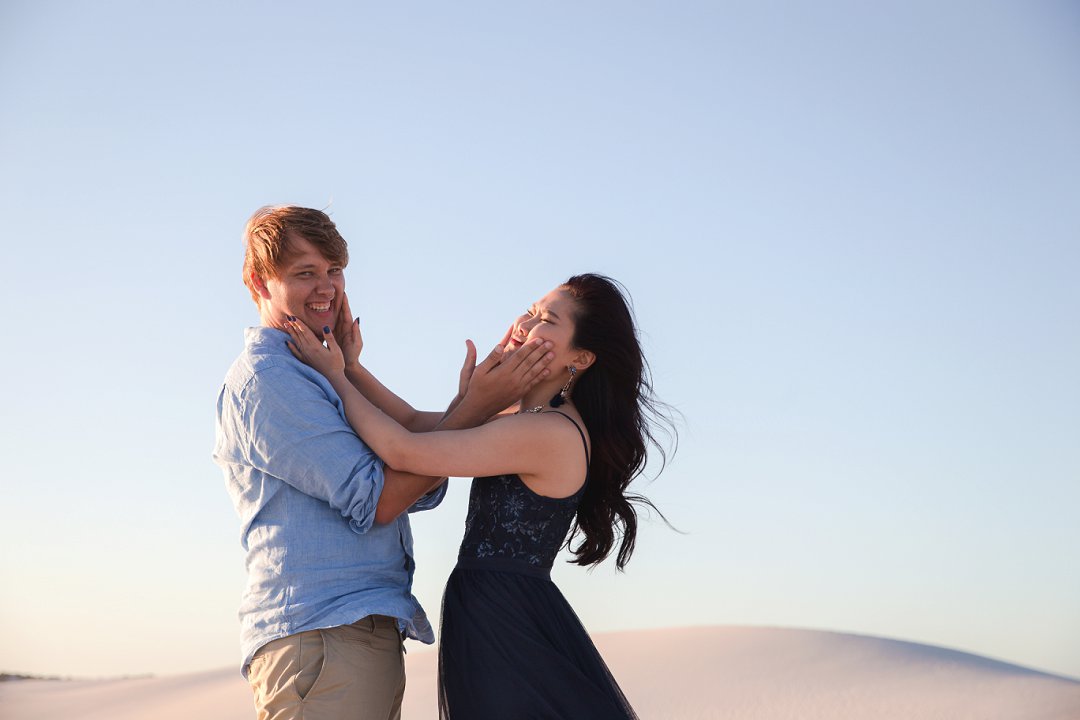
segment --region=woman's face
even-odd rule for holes
[[[559,364],[560,356],[569,355],[573,349],[572,344],[575,328],[574,316],[575,302],[561,286],[552,291],[532,305],[525,313],[518,317],[513,326],[510,339],[505,349],[511,351],[523,345],[531,339],[539,338],[553,342],[552,352],[557,354],[552,366]]]

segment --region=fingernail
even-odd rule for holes
[[[323,329],[324,334],[328,334],[331,332],[329,326],[324,326]]]

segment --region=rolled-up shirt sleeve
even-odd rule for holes
[[[346,518],[355,532],[364,533],[373,525],[376,507],[384,484],[383,464],[376,454],[359,438],[345,420],[340,399],[324,378],[311,376],[292,367],[279,365],[260,370],[248,382],[241,396],[239,427],[246,429],[245,458],[251,466],[286,483],[303,493],[326,502]]]
[[[412,513],[434,509],[442,502],[445,497],[449,482],[449,478],[433,490],[429,492],[417,500],[413,505],[409,507],[407,512]]]

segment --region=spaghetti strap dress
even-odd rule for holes
[[[449,578],[443,598],[439,653],[439,708],[441,720],[621,720],[637,718],[576,614],[549,576],[575,515],[586,485],[567,498],[551,498],[535,494],[516,474],[473,479],[464,535],[457,564]],[[555,410],[576,425],[585,445],[585,434],[572,418]]]

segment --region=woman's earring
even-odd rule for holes
[[[551,407],[558,407],[564,404],[568,397],[572,382],[574,381],[576,373],[576,368],[572,365],[567,367],[571,376],[559,392],[559,393],[554,396],[550,402]]]

